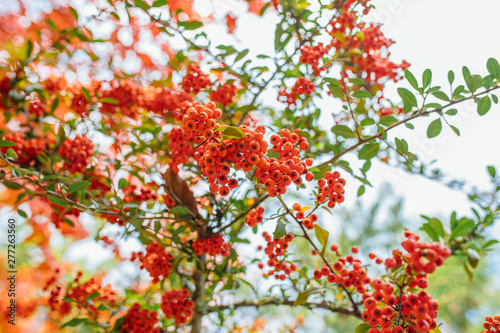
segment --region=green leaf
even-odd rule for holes
[[[478,264],[480,257],[479,253],[473,249],[469,248],[467,250],[467,255],[469,263],[470,264],[472,268],[476,268]]]
[[[439,135],[442,129],[442,125],[441,120],[439,117],[438,119],[436,119],[430,123],[427,129],[427,137],[429,138],[433,138]]]
[[[449,125],[452,130],[454,131],[457,136],[460,136],[460,132],[458,128],[452,125]]]
[[[414,129],[414,125],[410,123],[405,123],[405,127],[406,127],[412,130]]]
[[[6,157],[12,159],[17,159],[18,157],[17,153],[11,148],[8,148],[6,152]]]
[[[173,214],[181,216],[185,216],[190,214],[190,211],[186,208],[182,206],[176,206],[172,208],[167,211]]]
[[[482,116],[484,115],[490,110],[491,106],[491,100],[488,95],[483,98],[481,98],[477,100],[477,111],[480,116]]]
[[[432,93],[433,96],[439,99],[446,101],[450,101],[450,99],[447,95],[447,94],[441,91],[437,91],[437,92]]]
[[[447,110],[445,113],[448,115],[453,116],[457,114],[458,113],[457,109],[449,109],[451,110]]]
[[[305,131],[299,131],[295,133],[302,137],[307,138],[311,138],[311,136],[309,132]]]
[[[246,50],[241,51],[236,57],[234,61],[235,62],[237,62],[242,59],[249,53],[249,49],[244,49]]]
[[[112,98],[101,98],[100,101],[102,103],[114,104],[116,105],[120,103],[120,101],[116,99]]]
[[[360,187],[358,189],[357,195],[358,197],[362,196],[365,192],[365,187],[364,185],[360,185]]]
[[[91,99],[89,91],[84,87],[80,88],[82,89],[82,92],[84,96],[87,100],[89,102],[91,102]]]
[[[338,136],[341,136],[345,138],[354,138],[357,136],[356,135],[353,130],[351,130],[348,126],[344,125],[337,125],[331,128],[332,132]]]
[[[388,115],[383,117],[382,117],[379,122],[379,124],[386,127],[398,122],[398,118],[397,120],[395,117]]]
[[[182,27],[186,30],[194,30],[199,28],[203,26],[203,23],[199,21],[188,21],[184,22],[178,22],[178,25]]]
[[[52,195],[48,195],[48,200],[53,203],[60,206],[68,206],[68,203],[62,199],[56,196]]]
[[[287,233],[286,229],[286,225],[288,222],[285,218],[281,217],[280,217],[277,222],[275,230],[273,234],[274,239],[276,239],[284,237]]]
[[[380,144],[378,143],[370,143],[365,145],[360,149],[358,154],[358,158],[364,160],[368,160],[374,157],[378,154]]]
[[[423,73],[423,78],[422,76],[423,82],[423,87],[424,89],[428,87],[431,82],[432,78],[432,73],[430,69],[426,69]]]
[[[294,302],[294,306],[297,306],[306,303],[308,299],[312,294],[324,292],[323,291],[327,289],[323,288],[322,288],[315,287],[311,288],[299,293],[295,301]]]
[[[487,62],[487,66],[488,72],[494,76],[497,80],[500,79],[500,66],[499,62],[495,59],[493,58],[489,58]]]
[[[496,176],[496,168],[493,166],[487,166],[487,169],[492,178],[495,178]]]
[[[72,15],[74,16],[74,17],[78,22],[78,14],[76,10],[72,7],[69,7],[70,10]]]
[[[466,80],[471,74],[470,69],[469,71],[468,67],[464,66],[462,68],[462,72],[464,80]]]
[[[356,98],[369,98],[373,97],[371,95],[368,91],[364,90],[359,90],[352,93],[352,96]]]
[[[323,255],[328,241],[329,233],[329,232],[321,227],[317,224],[314,226],[315,234],[321,245],[321,247],[322,249],[320,254]]]
[[[141,0],[134,0],[135,5],[140,8],[144,10],[145,11],[146,11],[151,8],[150,7],[148,4]]]
[[[15,143],[10,141],[2,140],[0,140],[0,147],[10,147],[15,146]]]
[[[159,7],[167,5],[167,1],[165,0],[157,0],[153,3],[152,7]]]
[[[404,106],[403,111],[406,113],[410,111],[413,107],[417,107],[417,100],[414,94],[409,90],[401,87],[397,89],[398,94],[399,94],[403,101]]]
[[[477,75],[470,75],[465,81],[468,88],[471,93],[473,93],[479,89],[482,85],[483,80],[482,80],[481,76]]]
[[[372,326],[370,324],[366,323],[360,323],[355,329],[354,333],[367,333]]]
[[[52,104],[51,108],[51,112],[54,112],[57,107],[59,103],[59,95],[57,95]]]
[[[122,178],[121,178],[118,183],[118,189],[122,189],[126,187],[128,185],[128,181],[126,179]]]
[[[418,83],[415,77],[409,70],[405,70],[405,72],[404,73],[407,80],[414,89],[418,90]]]
[[[452,240],[456,238],[464,235],[468,233],[475,227],[475,222],[472,220],[467,218],[463,218],[459,220],[458,220],[456,224],[454,226],[452,225],[451,235],[450,236],[450,240]]]
[[[6,181],[2,183],[4,186],[10,189],[17,190],[17,189],[21,189],[23,187],[19,184],[14,182],[8,181]]]
[[[100,296],[100,293],[99,292],[95,292],[87,296],[86,300],[85,301],[85,302],[89,302],[88,301],[96,298]]]
[[[450,70],[448,73],[448,81],[450,84],[450,85],[454,82],[455,76],[454,72]]]
[[[68,189],[68,193],[72,193],[77,191],[80,190],[85,189],[91,186],[91,184],[89,181],[83,180],[85,181],[81,181],[71,184]]]
[[[224,138],[233,139],[240,139],[244,137],[244,133],[239,127],[231,126],[226,126],[228,127],[224,129],[222,134]]]
[[[22,211],[24,210],[18,209],[17,212],[21,217],[26,218],[28,217],[26,213],[27,212]]]
[[[332,84],[329,84],[328,87],[333,96],[341,99],[345,99],[345,97],[344,93],[340,87],[336,85]]]
[[[88,322],[88,319],[86,318],[74,318],[64,324],[60,327],[61,329],[65,327],[75,327],[87,322]]]
[[[364,85],[365,83],[366,82],[362,79],[358,78],[353,78],[349,80],[349,82],[355,84],[360,85]]]
[[[28,39],[28,44],[26,54],[26,59],[27,59],[31,56],[33,49],[33,43],[29,40]]]

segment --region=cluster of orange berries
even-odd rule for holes
[[[183,90],[187,92],[191,92],[196,95],[203,89],[209,86],[211,83],[208,75],[203,73],[200,68],[198,64],[191,63],[189,64],[186,76],[184,76],[182,83]]]
[[[227,175],[231,172],[231,166],[238,170],[242,169],[247,172],[251,171],[254,165],[260,167],[266,164],[266,160],[264,155],[267,151],[267,142],[264,140],[265,126],[258,126],[254,132],[246,126],[242,124],[239,128],[243,131],[244,135],[242,139],[225,139],[221,142],[211,143],[205,146],[200,146],[197,150],[195,157],[198,164],[201,168],[202,175],[205,176],[210,184],[210,189],[212,193],[218,193],[223,196],[227,196],[231,190],[238,186],[236,179],[229,179]]]
[[[222,111],[216,107],[215,103],[210,101],[204,105],[196,105],[188,109],[185,116],[182,120],[182,131],[187,140],[191,142],[200,143],[207,139],[211,139],[212,137],[219,138],[221,133],[214,131],[221,126],[217,121],[222,115]]]
[[[9,147],[1,147],[0,150],[4,155],[10,147],[19,157],[15,160],[19,163],[34,163],[36,158],[43,152],[47,150],[49,147],[55,143],[55,139],[48,137],[42,138],[42,137],[25,140],[25,134],[17,132],[15,133],[11,133],[6,135],[3,139],[4,140],[13,142],[16,145]]]
[[[226,106],[232,104],[236,95],[238,90],[236,86],[232,84],[226,83],[210,93],[210,98],[212,101],[217,102],[224,106]]]
[[[297,134],[298,130],[292,133],[287,129],[282,129],[278,135],[273,135],[270,139],[273,146],[272,150],[280,155],[280,159],[269,158],[256,169],[254,174],[268,191],[270,196],[274,197],[278,194],[284,194],[288,190],[285,188],[293,182],[297,185],[302,185],[302,180],[301,175],[306,175],[306,180],[310,181],[314,178],[313,174],[309,172],[308,167],[312,165],[312,159],[307,159],[306,161],[302,161],[299,156],[301,150],[305,151],[309,149],[309,145],[306,139]]]
[[[487,330],[482,332],[487,333],[499,333],[500,331],[500,315],[496,315],[494,316],[489,316],[485,317],[485,322],[483,323],[483,327]]]
[[[190,295],[190,290],[183,288],[179,290],[172,290],[168,291],[162,296],[161,309],[166,317],[166,318],[170,319],[174,318],[176,325],[182,325],[188,323],[190,319],[193,315],[193,309],[195,304],[193,300],[189,299]]]
[[[141,253],[132,253],[131,261],[135,261],[138,258],[141,263],[140,268],[148,271],[150,275],[153,279],[153,283],[156,283],[160,281],[160,277],[167,278],[170,276],[170,272],[173,267],[172,262],[174,258],[171,254],[167,253],[165,249],[160,245],[156,242],[153,242],[146,247],[146,254]]]
[[[93,151],[94,145],[87,137],[83,136],[76,136],[75,139],[66,138],[61,144],[58,150],[59,155],[66,160],[64,166],[64,168],[68,170],[72,173],[76,173],[78,172],[83,173],[89,164],[89,158],[93,155]]]
[[[304,212],[301,207],[302,206],[298,203],[294,203],[293,205],[293,209],[297,212],[295,216],[304,227],[308,229],[313,229],[314,227],[314,222],[316,222],[318,218],[316,214],[312,214],[312,213],[307,216],[305,216]]]
[[[187,163],[190,157],[194,157],[195,150],[193,146],[189,144],[189,142],[184,135],[182,128],[174,127],[167,135],[168,141],[169,139],[168,147],[170,154],[171,159],[168,165],[176,172],[178,172],[178,165]]]
[[[29,103],[28,112],[28,113],[37,117],[42,117],[44,114],[44,106],[41,102],[41,101],[37,99],[35,100],[34,100]]]
[[[72,217],[76,218],[80,216],[81,211],[78,209],[74,207],[69,208],[67,207],[62,207],[55,204],[47,200],[46,202],[48,203],[52,210],[51,213],[51,220],[53,224],[54,222],[55,227],[59,229],[63,223],[66,223],[65,219],[68,219]]]
[[[92,277],[90,280],[84,283],[72,288],[68,293],[67,298],[73,299],[86,306],[86,309],[95,315],[97,315],[96,312],[97,308],[96,301],[105,302],[111,305],[116,305],[116,294],[110,285],[105,286],[101,286],[101,284]],[[99,293],[99,296],[93,298],[92,303],[89,303],[86,298],[94,293]]]
[[[291,92],[287,92],[285,89],[281,89],[278,94],[278,100],[284,102],[288,103],[288,106],[296,104],[297,96],[300,95],[311,95],[315,88],[315,85],[311,82],[305,78],[301,77],[296,82],[294,86],[291,90]]]
[[[124,196],[123,200],[125,203],[136,202],[141,202],[139,203],[145,202],[154,201],[158,199],[158,195],[151,189],[147,188],[142,188],[141,187],[139,195],[137,192],[138,186],[136,185],[128,185],[122,189]]]
[[[195,254],[199,256],[205,253],[214,256],[219,255],[228,256],[230,253],[231,243],[226,243],[221,235],[218,235],[214,237],[204,238],[200,238],[193,241],[192,246]]]
[[[324,178],[318,180],[319,192],[315,199],[320,203],[326,202],[328,199],[328,207],[333,208],[336,203],[342,203],[344,200],[344,194],[345,192],[344,187],[346,183],[345,179],[341,178],[338,171],[331,172],[329,171],[324,174]]]
[[[305,45],[300,49],[301,53],[300,62],[302,63],[311,65],[314,75],[317,76],[321,74],[321,72],[326,70],[326,66],[319,67],[319,61],[330,51],[331,47],[330,45],[324,46],[323,47],[323,43],[317,43],[319,44],[313,47]]]
[[[255,208],[250,210],[248,214],[245,218],[245,222],[248,226],[253,227],[262,222],[263,220],[262,214],[264,213],[264,209],[262,206],[258,206]]]
[[[148,333],[160,333],[160,329],[154,327],[158,324],[158,312],[152,311],[145,309],[141,309],[140,303],[134,303],[127,313],[127,314],[124,318],[123,324],[120,327],[120,332]]]
[[[362,314],[362,318],[372,326],[369,332],[374,333],[390,333],[394,332],[419,333],[426,333],[438,326],[435,320],[438,314],[439,305],[426,291],[421,291],[416,294],[399,292],[396,297],[394,294],[394,286],[390,283],[384,283],[381,279],[377,279],[372,282],[374,290],[373,294],[367,293],[363,294],[363,303],[366,309]],[[393,326],[393,321],[398,314],[401,307],[401,320],[400,325]]]
[[[139,114],[139,97],[142,93],[138,85],[134,82],[130,80],[121,80],[109,82],[113,86],[107,90],[100,90],[102,95],[100,112],[107,115],[112,115],[118,112],[127,117],[134,119],[136,119]],[[113,102],[106,102],[111,101]]]
[[[269,259],[267,265],[274,268],[267,273],[268,274],[264,273],[264,276],[273,276],[277,279],[281,280],[285,280],[287,275],[296,270],[297,266],[293,263],[289,265],[284,262],[285,254],[286,250],[293,239],[293,237],[291,234],[287,234],[283,237],[274,239],[266,232],[262,233],[264,238],[267,242],[267,246],[264,250]],[[264,266],[263,263],[259,263],[259,268],[263,270]],[[263,249],[259,245],[259,250]],[[277,274],[282,271],[284,272],[281,274]]]
[[[62,315],[65,315],[71,312],[71,307],[70,303],[61,301],[62,295],[62,288],[61,286],[57,286],[51,290],[50,293],[49,297],[47,301],[52,312],[58,312]]]

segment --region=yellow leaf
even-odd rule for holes
[[[301,207],[301,212],[304,212],[312,208],[313,207],[307,206],[303,206],[305,207]]]

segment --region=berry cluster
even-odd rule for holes
[[[296,82],[294,86],[290,92],[284,89],[281,89],[278,94],[278,100],[284,102],[288,103],[288,106],[296,104],[297,96],[300,95],[311,95],[315,88],[315,85],[311,82],[305,78],[301,77]]]
[[[76,173],[78,172],[83,173],[89,164],[89,158],[93,155],[93,151],[94,145],[87,137],[83,136],[78,136],[74,139],[66,138],[61,144],[58,150],[59,155],[66,160],[64,166],[64,168],[68,170],[72,173]]]
[[[103,287],[100,283],[93,278],[89,279],[91,280],[72,288],[68,293],[67,298],[75,300],[81,304],[85,305],[86,309],[95,315],[96,315],[97,306],[96,301],[105,302],[113,306],[116,302],[116,294],[114,290],[108,285]],[[92,303],[88,303],[87,298],[88,296],[95,293],[99,293],[99,296],[93,298]]]
[[[138,85],[132,81],[128,80],[112,81],[111,83],[112,87],[107,90],[100,90],[102,95],[100,111],[106,115],[113,115],[118,112],[125,116],[133,119],[137,119],[139,112],[139,96],[141,95],[141,91]]]
[[[427,292],[421,291],[416,294],[400,292],[394,296],[394,286],[390,283],[384,283],[381,279],[377,279],[372,282],[374,290],[373,294],[367,293],[363,294],[363,303],[366,309],[362,314],[362,318],[373,327],[368,331],[371,333],[399,332],[416,333],[426,333],[438,326],[434,318],[437,318],[439,305]],[[399,325],[394,325],[393,321],[398,314],[401,307],[401,320]]]
[[[185,116],[182,120],[182,128],[183,134],[189,142],[201,143],[206,139],[210,139],[213,137],[219,138],[221,133],[213,131],[221,126],[215,121],[222,116],[222,111],[216,108],[215,102],[208,102],[205,106],[201,105],[197,105],[188,109]]]
[[[485,317],[485,322],[483,323],[483,327],[487,330],[482,332],[487,333],[499,333],[500,331],[500,315],[496,315],[494,316],[489,316]]]
[[[324,174],[324,178],[318,179],[318,188],[319,186],[318,194],[315,199],[320,203],[326,202],[328,198],[328,207],[333,208],[336,203],[342,203],[344,200],[344,194],[345,192],[344,187],[346,183],[345,179],[340,178],[340,173],[337,171],[331,172],[329,171]]]
[[[264,250],[269,259],[267,263],[269,267],[273,267],[273,269],[263,276],[273,276],[277,279],[281,280],[285,280],[287,275],[296,270],[297,266],[293,263],[289,265],[284,262],[285,256],[285,252],[293,238],[292,234],[286,234],[284,237],[275,239],[270,236],[267,232],[262,233],[264,238],[267,242],[267,246]],[[263,269],[264,266],[263,263],[259,263],[259,268]],[[283,274],[278,274],[276,273],[283,271]]]
[[[254,132],[246,126],[241,124],[240,128],[244,134],[243,139],[227,139],[199,147],[195,156],[198,164],[201,168],[202,175],[205,176],[210,184],[210,190],[214,193],[218,192],[221,196],[227,196],[232,188],[237,188],[238,182],[234,179],[230,179],[226,176],[231,172],[231,166],[238,170],[242,169],[247,172],[251,171],[254,165],[263,166],[266,162],[264,155],[267,151],[267,143],[264,139],[265,128],[259,125]]]
[[[155,327],[158,322],[157,316],[157,312],[145,309],[141,309],[140,303],[134,303],[124,318],[123,324],[120,327],[120,332],[148,333],[160,333],[159,329]]]
[[[43,116],[45,107],[41,102],[41,101],[37,99],[35,100],[34,100],[29,103],[28,112],[31,115],[33,115],[38,118]]]
[[[210,255],[215,256],[220,254],[224,256],[228,256],[230,252],[231,247],[231,243],[226,243],[221,235],[218,235],[214,237],[204,238],[200,238],[193,241],[192,246],[194,252],[197,256],[201,255],[205,253]]]
[[[191,92],[196,95],[203,89],[207,87],[211,84],[210,80],[207,74],[204,74],[201,70],[198,64],[191,63],[188,67],[187,73],[184,77],[182,82],[182,86],[183,90],[187,92]]]
[[[34,164],[36,159],[38,155],[45,151],[52,145],[56,142],[51,137],[40,138],[42,137],[25,140],[25,134],[17,132],[15,133],[11,133],[6,135],[3,139],[4,140],[13,142],[16,145],[9,147],[1,147],[0,150],[4,155],[10,147],[18,156],[16,161],[23,164],[25,163]]]
[[[170,159],[169,165],[174,171],[176,174],[178,171],[178,165],[187,163],[190,157],[194,157],[195,150],[193,146],[189,144],[189,142],[184,135],[182,128],[175,127],[166,135],[169,141],[168,146],[170,153],[171,161]]]
[[[267,159],[263,165],[256,169],[254,174],[269,192],[270,197],[274,197],[278,194],[284,194],[288,190],[285,188],[293,182],[297,185],[302,185],[302,180],[301,175],[306,175],[306,180],[310,181],[314,178],[313,174],[309,172],[308,167],[312,165],[312,159],[308,159],[304,162],[299,158],[300,150],[305,151],[309,149],[309,145],[306,139],[297,134],[298,131],[292,133],[287,129],[282,129],[278,135],[273,135],[270,139],[273,146],[272,151],[280,155],[280,159],[271,158]]]
[[[226,83],[210,93],[210,98],[212,101],[217,102],[224,106],[226,106],[232,104],[236,95],[238,90],[236,86],[235,85]]]
[[[293,209],[297,212],[295,216],[296,218],[302,225],[308,229],[313,229],[314,227],[314,222],[316,222],[318,218],[316,214],[310,213],[309,215],[305,216],[304,211],[299,203],[294,203],[293,205]]]
[[[193,315],[193,309],[195,304],[193,300],[189,299],[190,295],[190,291],[185,288],[178,290],[172,290],[168,291],[162,296],[161,309],[167,318],[171,319],[174,318],[176,325],[180,325],[188,323],[188,322]]]
[[[313,72],[315,76],[320,76],[321,72],[326,70],[326,66],[319,67],[319,61],[330,51],[331,47],[330,45],[324,46],[323,47],[323,43],[319,43],[319,44],[313,47],[305,45],[300,49],[301,53],[300,62],[302,63],[311,65]]]
[[[248,226],[253,227],[262,222],[263,220],[262,214],[264,213],[264,208],[261,206],[259,206],[255,208],[250,210],[248,214],[245,218],[245,222]]]
[[[128,185],[122,189],[124,196],[123,200],[125,203],[136,202],[141,202],[139,203],[145,202],[154,201],[158,199],[158,195],[151,189],[147,188],[141,188],[139,192],[141,193],[137,193],[138,186],[136,185]]]
[[[160,277],[167,278],[170,276],[170,272],[173,266],[172,267],[173,256],[167,253],[163,247],[156,242],[153,242],[146,247],[146,254],[140,253],[133,253],[130,261],[134,261],[138,258],[141,263],[140,269],[146,269],[150,274],[153,279],[153,283],[156,283],[160,281]]]

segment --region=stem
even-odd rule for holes
[[[201,328],[202,318],[205,311],[206,304],[203,298],[205,291],[206,274],[205,273],[202,266],[206,261],[205,254],[201,255],[202,256],[197,256],[197,269],[193,276],[195,286],[195,290],[193,294],[193,300],[195,303],[194,313],[191,322],[191,333],[202,333]]]

